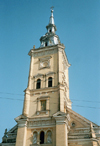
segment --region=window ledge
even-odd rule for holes
[[[43,100],[48,99],[51,97],[49,96],[41,96],[36,99],[38,100],[40,100],[45,99]]]
[[[46,66],[48,67],[40,67],[39,70],[45,69],[48,68],[49,70],[50,66]]]
[[[41,91],[49,89],[57,88],[59,86],[51,86],[53,87],[48,87],[36,89],[30,89],[30,91],[34,91],[41,90],[39,91],[43,90]]]
[[[48,115],[50,110],[46,110],[44,111],[37,111],[37,115],[39,115],[43,114]]]

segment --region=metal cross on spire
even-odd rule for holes
[[[49,8],[52,10],[50,11],[54,11],[53,8],[54,10],[54,6],[53,6]]]

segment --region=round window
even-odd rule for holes
[[[72,127],[75,127],[75,122],[73,122],[71,123]]]

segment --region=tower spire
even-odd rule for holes
[[[54,18],[53,13],[54,9],[53,11],[54,7],[53,6],[49,9],[51,9],[51,14],[50,18],[49,23],[46,27],[48,32],[50,32],[55,33],[55,32],[57,29],[55,24],[54,23]]]
[[[51,10],[51,14],[49,24],[54,24],[54,20],[53,13],[54,10],[53,9],[54,7],[52,5]]]
[[[55,34],[55,33],[57,29],[55,23],[54,25],[54,21],[53,10],[54,12],[53,8],[54,8],[52,5],[51,9],[51,13],[49,21],[49,23],[46,27],[47,29],[47,33],[40,38],[41,45],[39,46],[42,47],[43,47],[55,45],[59,44],[60,42],[58,35]]]

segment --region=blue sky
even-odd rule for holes
[[[10,129],[16,124],[14,118],[18,116],[22,113],[23,104],[24,94],[23,90],[27,87],[30,59],[28,55],[29,50],[35,45],[37,49],[40,45],[39,38],[47,32],[45,26],[48,24],[50,15],[50,8],[53,4],[54,8],[54,13],[55,23],[57,27],[57,31],[56,34],[60,37],[61,43],[65,44],[65,49],[70,65],[69,71],[70,99],[72,100],[72,105],[73,110],[92,121],[99,125],[100,125],[100,69],[100,0],[37,0],[0,0],[0,63],[0,113],[1,117],[0,124],[0,141],[1,141],[5,128]]]

